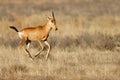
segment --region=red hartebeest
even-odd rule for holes
[[[41,49],[42,50],[39,50],[35,56],[36,57],[39,55],[44,48],[43,44],[40,42],[42,41],[48,46],[48,50],[46,55],[46,59],[47,59],[50,52],[50,45],[47,41],[47,39],[52,28],[56,30],[57,30],[55,16],[54,17],[54,13],[53,10],[50,17],[47,17],[47,21],[48,20],[46,24],[42,26],[30,27],[25,28],[19,31],[18,31],[16,27],[12,26],[10,26],[10,28],[15,30],[18,34],[21,39],[21,41],[20,46],[24,49],[27,54],[28,52],[29,57],[33,59],[33,58],[28,50],[30,45],[31,41],[38,41],[39,45],[40,43]],[[27,47],[27,49],[24,45],[26,42]]]

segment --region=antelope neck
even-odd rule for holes
[[[45,26],[45,29],[48,34],[50,32],[52,28],[48,22]]]

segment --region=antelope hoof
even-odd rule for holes
[[[29,58],[33,61],[34,61],[34,58]]]

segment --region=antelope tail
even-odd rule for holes
[[[13,26],[11,26],[9,27],[17,32],[19,32],[17,28]]]

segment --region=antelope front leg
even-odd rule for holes
[[[46,61],[48,57],[50,52],[50,45],[47,41],[43,42],[48,46],[48,50],[46,56]]]
[[[40,53],[43,51],[44,47],[41,42],[42,41],[38,41],[41,47],[41,50],[38,51],[35,56],[36,58],[39,54],[40,56]]]

